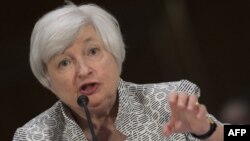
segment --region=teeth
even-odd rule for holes
[[[85,88],[88,89],[89,89],[93,86],[91,85],[89,85]]]
[[[89,89],[94,86],[94,83],[90,84],[88,84],[83,86],[82,89],[85,90]]]
[[[96,89],[97,91],[97,86],[96,85],[98,84],[94,83],[87,83],[89,84],[82,85],[81,90],[80,88],[80,93],[88,95],[95,93]]]

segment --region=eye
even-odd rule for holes
[[[63,60],[59,62],[59,68],[64,67],[66,67],[72,62],[68,59],[63,59]]]
[[[88,55],[93,56],[98,54],[99,50],[99,48],[92,48],[88,51]]]

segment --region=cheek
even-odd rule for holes
[[[52,89],[54,94],[62,101],[66,104],[70,106],[74,106],[75,105],[76,97],[77,96],[75,90],[74,86],[72,84],[72,79],[69,79],[69,78],[65,76],[65,77],[58,79],[54,79],[52,84],[51,82]]]
[[[119,71],[118,66],[114,59],[107,59],[107,61],[106,61],[102,64],[102,68],[100,68],[101,74],[102,72],[103,77],[106,77],[107,80],[113,80],[118,78],[119,76]]]
[[[73,79],[71,75],[67,74],[62,75],[58,75],[54,74],[54,75],[51,79],[51,84],[52,88],[56,94],[56,95],[60,94],[65,92],[63,91],[68,92],[71,88],[72,90],[72,79]]]
[[[115,60],[111,60],[113,61],[109,61],[105,64],[103,69],[102,70],[103,74],[102,74],[104,78],[109,85],[109,86],[112,91],[116,90],[116,88],[119,82],[118,82],[120,77],[119,76],[119,71],[117,63],[116,64]]]

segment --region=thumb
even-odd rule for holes
[[[168,136],[173,133],[175,129],[173,128],[175,128],[173,122],[170,121],[166,123],[163,127],[163,134],[164,136]]]

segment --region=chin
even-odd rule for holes
[[[89,106],[89,109],[91,113],[99,115],[104,115],[108,114],[112,107],[109,107],[106,102],[104,106],[104,103],[99,103],[101,104],[98,104],[94,106],[90,105],[92,106]]]
[[[107,109],[103,109],[102,107],[102,109],[98,108],[89,108],[91,114],[95,115],[96,116],[104,116],[109,114],[107,113],[109,113]]]

